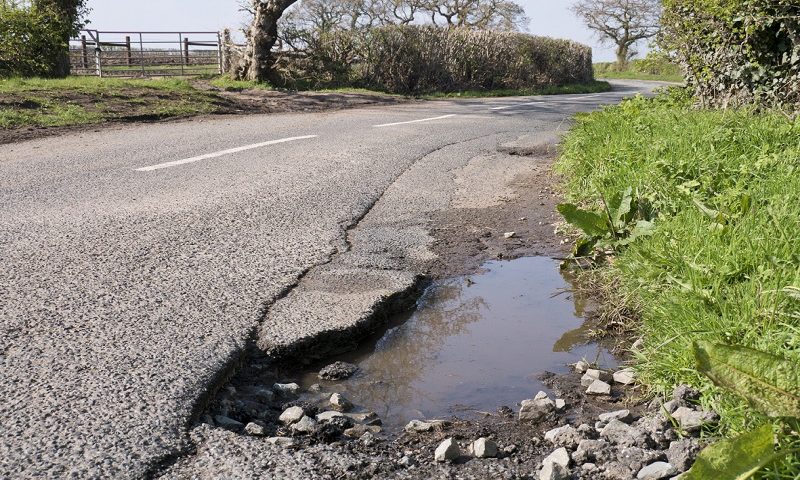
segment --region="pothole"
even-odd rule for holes
[[[423,294],[412,313],[395,318],[389,327],[364,343],[359,350],[308,366],[272,364],[267,357],[251,356],[252,360],[212,404],[205,421],[223,426],[225,416],[243,425],[227,425],[235,429],[255,420],[265,425],[265,435],[291,435],[291,429],[281,425],[277,418],[287,406],[300,405],[310,417],[332,408],[329,402],[332,393],[340,393],[355,405],[354,412],[376,413],[385,432],[395,432],[412,419],[432,419],[456,416],[463,418],[515,404],[541,390],[549,390],[539,379],[544,372],[567,373],[569,364],[584,358],[613,368],[618,363],[604,346],[593,341],[586,319],[586,302],[574,293],[570,277],[559,270],[557,261],[544,257],[528,257],[507,261],[487,262],[478,274],[435,281]],[[329,381],[318,379],[319,369],[338,359],[359,366],[358,372],[347,380]],[[296,393],[272,387],[276,383],[298,383]]]

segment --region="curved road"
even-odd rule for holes
[[[559,131],[575,112],[588,111],[652,87],[628,82],[605,94],[420,102],[325,113],[245,116],[205,119],[89,131],[0,147],[0,477],[92,477],[135,478],[148,475],[165,458],[182,452],[187,442],[187,428],[199,399],[254,337],[262,346],[316,334],[312,313],[300,314],[296,302],[264,319],[269,306],[292,290],[304,273],[350,248],[347,234],[394,183],[422,159],[437,152],[450,161],[466,160],[495,145],[537,132]],[[452,166],[443,165],[438,173],[434,170],[414,180],[416,188],[436,194]],[[357,269],[386,269],[376,260],[363,260]],[[402,272],[389,280],[399,287],[410,281]],[[380,237],[359,239],[367,252]],[[335,315],[350,315],[345,303]],[[409,238],[421,232],[408,230]]]

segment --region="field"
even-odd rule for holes
[[[638,59],[631,61],[625,69],[620,70],[615,63],[597,63],[593,64],[595,77],[601,79],[626,79],[659,81],[683,83],[684,79],[683,75],[678,66],[659,58],[648,57],[644,59]]]
[[[800,362],[800,214],[800,123],[777,113],[743,110],[725,111],[694,109],[685,93],[674,93],[651,100],[640,98],[580,118],[574,130],[567,136],[558,168],[566,177],[566,189],[571,200],[601,212],[611,199],[630,187],[633,199],[654,216],[654,234],[634,240],[628,248],[620,247],[612,262],[590,274],[610,300],[609,314],[627,310],[636,315],[609,320],[629,322],[623,327],[643,337],[644,349],[637,359],[642,381],[655,393],[668,393],[676,384],[687,383],[701,388],[703,405],[719,412],[723,418],[718,433],[732,436],[773,421],[749,406],[741,397],[717,387],[696,369],[691,342],[698,340],[749,347]],[[765,478],[796,478],[800,472],[800,459],[790,455]],[[798,443],[797,429],[778,422],[775,427],[785,445]]]

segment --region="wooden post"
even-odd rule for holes
[[[189,63],[189,39],[188,37],[183,39],[183,45],[185,64],[188,65]]]
[[[129,68],[132,64],[131,47],[131,43],[130,36],[126,36],[125,38],[126,50],[126,63]]]
[[[88,54],[86,37],[85,35],[81,35],[81,45],[82,56],[81,58],[82,62],[82,66],[83,70],[88,68]]]

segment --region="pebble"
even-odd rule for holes
[[[459,446],[452,438],[448,438],[439,444],[435,451],[434,457],[435,461],[439,462],[452,461],[460,457],[461,453]]]
[[[303,416],[300,420],[292,424],[291,428],[294,432],[301,433],[309,434],[313,432],[316,428],[317,422],[311,418],[307,416]]]
[[[564,399],[557,398],[554,402],[556,411],[560,411],[559,412],[563,411],[566,407],[566,402]]]
[[[639,480],[658,480],[672,476],[676,473],[675,469],[671,464],[664,462],[656,462],[642,468],[638,473],[636,477]]]
[[[404,455],[398,462],[399,465],[403,467],[408,468],[416,465],[417,464],[416,460],[412,457],[408,455]]]
[[[498,451],[496,443],[492,440],[484,437],[481,437],[472,443],[469,448],[471,455],[477,458],[492,458],[496,456]]]
[[[296,383],[288,383],[284,384],[280,383],[275,383],[273,386],[273,391],[278,394],[283,396],[292,395],[296,395],[300,390],[300,386]]]
[[[595,380],[587,387],[586,393],[592,395],[611,395],[611,386],[604,381],[600,380]]]
[[[618,371],[613,374],[613,378],[614,382],[624,385],[632,385],[635,381],[635,371],[631,368],[627,368]]]
[[[339,411],[344,412],[351,410],[353,408],[353,404],[347,399],[339,393],[333,393],[329,400],[331,406],[335,409]]]
[[[346,362],[338,361],[325,367],[319,371],[318,376],[320,379],[337,381],[338,380],[342,380],[350,377],[358,371],[358,366]]]
[[[379,425],[382,423],[380,419],[375,412],[367,412],[351,413],[345,412],[344,415],[350,418],[354,421],[359,423]]]
[[[283,411],[279,417],[280,422],[286,425],[290,425],[295,423],[301,420],[305,415],[304,409],[298,406],[292,406]]]
[[[336,411],[326,411],[316,415],[316,420],[319,422],[325,422],[337,417],[344,417],[343,413]]]
[[[255,436],[263,436],[267,433],[264,425],[259,423],[250,422],[245,425],[245,432],[250,435]]]
[[[615,419],[623,422],[629,424],[634,420],[633,416],[631,414],[630,410],[625,409],[601,414],[597,418],[602,422],[607,423]]]
[[[503,237],[506,239],[510,239],[516,236],[516,232],[511,231],[513,232],[507,232],[503,234]]]
[[[272,444],[284,447],[288,447],[294,445],[294,439],[290,437],[285,437],[277,436],[275,437],[271,437],[266,439],[265,441]]]
[[[718,416],[715,412],[697,411],[688,407],[680,407],[672,413],[672,417],[677,421],[681,428],[687,432],[696,432],[704,425],[716,423],[718,420]]]

